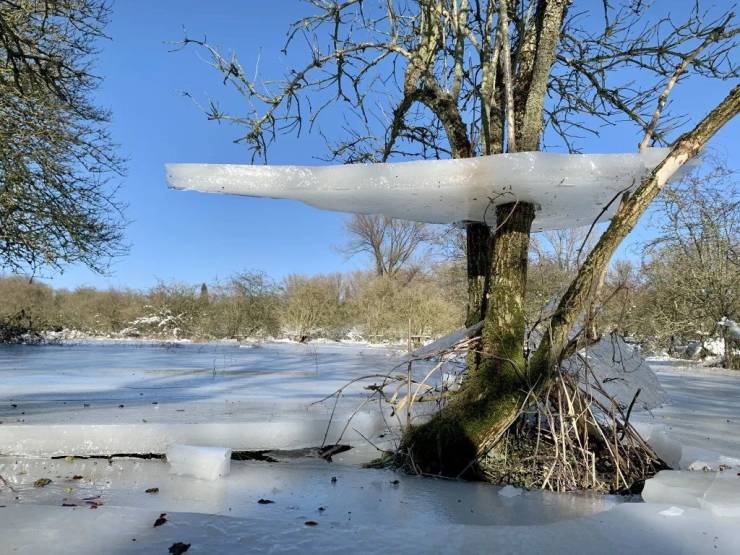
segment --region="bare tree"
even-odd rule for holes
[[[527,258],[534,206],[521,201],[497,207],[495,229],[477,222],[466,225],[469,324],[484,319],[479,357],[472,361],[465,385],[449,406],[426,425],[410,430],[404,446],[413,448],[415,464],[427,472],[456,474],[510,426],[532,389],[546,385],[564,353],[570,349],[573,325],[598,295],[613,252],[672,174],[739,110],[737,88],[692,131],[673,143],[668,136],[689,120],[670,111],[669,96],[679,81],[701,78],[732,79],[739,75],[731,57],[737,33],[733,12],[703,11],[698,2],[680,16],[668,17],[638,0],[594,2],[559,0],[431,0],[378,2],[311,0],[317,12],[290,27],[286,49],[300,41],[308,49],[306,64],[288,72],[283,80],[267,83],[245,71],[235,54],[224,54],[205,41],[185,37],[183,44],[202,48],[225,80],[249,101],[245,114],[226,113],[212,100],[204,108],[209,118],[238,124],[245,130],[238,140],[249,144],[255,156],[264,157],[277,136],[287,132],[300,133],[320,124],[322,114],[341,109],[343,138],[329,144],[329,158],[349,162],[381,161],[406,157],[459,158],[506,152],[541,150],[545,136],[576,152],[583,137],[598,136],[601,127],[623,123],[641,135],[640,149],[652,144],[673,144],[670,156],[620,205],[610,225],[582,265],[549,322],[548,332],[530,361],[524,353]]]
[[[632,310],[631,318],[644,334],[649,333],[655,340],[667,342],[672,335],[683,339],[696,339],[723,331],[716,324],[724,318],[740,320],[740,195],[737,185],[737,174],[728,167],[726,161],[713,156],[705,156],[705,163],[665,189],[655,203],[658,235],[644,245],[645,257],[642,268],[642,286],[643,302]]]
[[[431,239],[431,233],[428,226],[422,223],[395,219],[379,215],[370,215],[354,214],[346,221],[345,226],[350,238],[346,244],[342,247],[342,251],[351,256],[362,254],[370,255],[374,261],[375,271],[378,276],[394,276],[410,262],[420,246]]]
[[[122,164],[106,131],[109,114],[90,100],[100,80],[93,72],[92,63],[109,14],[108,4],[100,0],[51,0],[43,2],[0,0],[0,268],[33,272],[44,266],[59,268],[68,263],[81,262],[98,271],[103,271],[109,258],[123,252],[121,207],[107,183],[109,177],[122,173]]]
[[[595,239],[588,227],[579,227],[556,230],[546,231],[531,237],[531,248],[535,256],[539,259],[548,259],[555,263],[558,269],[565,271],[570,270],[576,270],[580,262],[579,258],[581,254],[590,250],[589,246],[593,246]]]

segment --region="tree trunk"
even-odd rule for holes
[[[724,340],[725,352],[724,367],[727,369],[740,370],[740,341],[735,339],[731,338],[725,336]]]
[[[468,291],[468,301],[465,324],[468,327],[478,323],[485,311],[484,305],[486,280],[489,268],[491,241],[490,228],[485,224],[476,222],[466,225],[466,247]]]
[[[524,375],[524,345],[525,333],[524,300],[527,274],[530,231],[535,214],[534,205],[526,203],[514,203],[498,206],[496,210],[497,226],[495,233],[493,253],[493,261],[490,274],[491,281],[487,297],[481,349],[483,357],[482,364],[492,371],[511,375],[512,377]]]
[[[526,203],[515,203],[496,207],[497,225],[494,237],[490,287],[485,304],[485,316],[482,337],[482,351],[476,364],[471,364],[460,392],[452,401],[429,422],[410,431],[404,440],[404,448],[416,468],[426,473],[456,476],[470,468],[484,446],[512,423],[529,389],[526,379],[524,352],[525,324],[523,307],[526,279],[530,228],[534,217],[534,206]]]

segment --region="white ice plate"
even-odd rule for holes
[[[568,154],[527,152],[451,160],[430,160],[394,163],[318,166],[291,166],[204,164],[166,164],[167,181],[172,188],[251,196],[298,200],[320,209],[367,214],[381,214],[395,218],[432,223],[454,223],[468,221],[495,222],[494,206],[517,201],[535,203],[538,208],[533,226],[534,231],[590,225],[598,217],[599,221],[608,220],[617,208],[619,194],[633,188],[668,154],[668,148],[653,148],[641,153],[607,154]]]

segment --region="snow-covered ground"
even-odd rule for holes
[[[342,439],[356,446],[329,463],[300,451],[276,453],[279,462],[232,461],[228,477],[210,481],[172,474],[163,460],[58,458],[50,456],[146,452],[160,453],[173,442],[247,449],[293,449],[322,445],[334,401],[310,405],[355,376],[386,373],[404,359],[401,352],[356,346],[268,344],[245,349],[235,345],[197,345],[169,346],[98,343],[61,346],[0,346],[0,470],[0,549],[0,553],[166,553],[175,542],[191,544],[188,553],[321,552],[522,553],[540,551],[552,553],[736,553],[740,540],[740,517],[731,512],[740,504],[740,469],[732,465],[740,456],[740,375],[696,369],[671,361],[651,362],[669,399],[665,406],[631,416],[644,431],[662,441],[663,449],[677,449],[682,466],[704,460],[723,472],[665,473],[646,487],[647,502],[610,496],[561,495],[407,476],[390,471],[362,469],[358,463],[374,455],[374,450],[354,429],[376,444],[393,438],[376,407],[364,407]],[[346,418],[367,392],[359,385],[351,388],[338,404],[327,442],[336,441]],[[166,521],[160,526],[152,526],[164,512]]]

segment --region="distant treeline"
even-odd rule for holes
[[[0,340],[11,341],[23,336],[28,339],[50,331],[74,331],[97,336],[142,337],[163,339],[186,338],[198,340],[233,338],[285,337],[299,339],[322,337],[334,339],[354,338],[375,341],[404,341],[410,334],[425,337],[439,336],[463,324],[464,302],[453,265],[439,265],[425,274],[418,271],[402,272],[394,276],[378,276],[364,272],[323,275],[309,277],[293,275],[278,284],[262,272],[243,272],[221,282],[195,285],[161,283],[147,291],[82,288],[73,290],[55,289],[43,283],[19,276],[0,278]]]
[[[451,256],[449,260],[425,265],[408,265],[392,275],[369,272],[310,276],[293,275],[279,282],[258,271],[241,272],[224,281],[196,284],[161,283],[148,290],[99,290],[85,287],[72,290],[56,289],[23,276],[0,277],[0,341],[28,340],[50,331],[71,331],[87,335],[142,338],[211,340],[231,338],[360,339],[376,342],[405,340],[411,335],[421,339],[438,337],[464,324],[467,289],[465,266],[462,257]],[[676,241],[654,244],[640,266],[625,261],[615,262],[591,311],[594,321],[589,324],[601,332],[616,330],[654,348],[667,350],[673,344],[722,336],[723,330],[716,325],[723,318],[740,321],[740,273],[732,255],[738,243],[719,234],[706,232],[688,248]],[[530,327],[546,320],[554,309],[553,300],[559,298],[575,274],[584,235],[568,229],[533,238],[528,276],[527,317]]]

